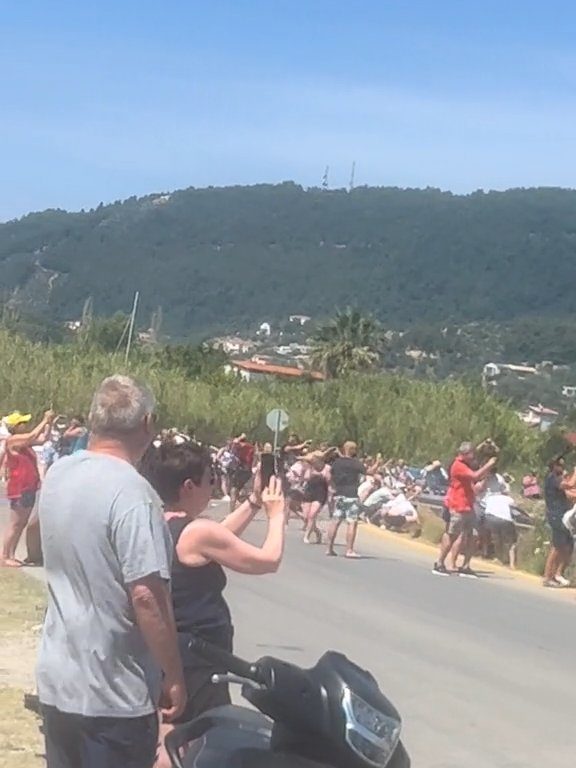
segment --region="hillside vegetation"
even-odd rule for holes
[[[135,289],[141,290],[143,316],[148,316],[162,304],[166,331],[182,336],[223,328],[242,328],[297,312],[318,317],[331,315],[336,307],[351,305],[375,314],[387,327],[401,328],[416,324],[509,321],[521,317],[564,317],[572,315],[576,246],[576,191],[548,188],[456,195],[434,189],[358,188],[351,192],[306,190],[292,183],[271,186],[190,189],[163,196],[130,199],[87,212],[45,211],[0,225],[1,289],[26,309],[57,320],[77,318],[88,295],[93,296],[96,313],[105,315],[129,310]]]
[[[449,459],[463,439],[480,440],[490,435],[503,447],[505,463],[517,465],[531,463],[537,455],[541,439],[520,422],[514,412],[477,388],[458,382],[437,383],[410,380],[399,376],[365,374],[318,384],[298,383],[245,384],[216,370],[191,379],[166,355],[137,350],[127,371],[150,383],[158,398],[161,422],[165,425],[190,426],[203,441],[221,442],[230,434],[245,431],[255,438],[271,439],[265,424],[266,413],[273,407],[282,406],[291,416],[291,428],[312,439],[338,444],[347,439],[356,439],[365,450],[422,462],[435,458]],[[32,410],[38,416],[48,405],[65,414],[86,413],[95,387],[104,376],[123,370],[122,358],[96,349],[84,349],[77,345],[49,345],[35,344],[5,331],[0,331],[0,409],[3,414],[13,409]]]

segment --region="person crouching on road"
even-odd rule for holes
[[[10,433],[6,440],[5,451],[5,462],[8,474],[7,495],[10,503],[11,513],[9,525],[5,535],[2,551],[2,565],[12,567],[18,567],[24,564],[35,565],[41,562],[40,535],[37,520],[30,520],[40,485],[40,475],[36,456],[33,446],[42,444],[50,430],[55,414],[49,409],[43,419],[34,429],[29,430],[28,424],[32,418],[30,414],[22,414],[17,411],[4,418],[4,422]],[[24,563],[16,559],[16,550],[21,537],[29,522],[31,526],[30,534],[27,534],[28,555]]]
[[[471,467],[474,461],[475,453],[472,443],[464,442],[460,446],[457,456],[450,468],[448,491],[446,497],[446,506],[450,515],[446,533],[441,540],[439,557],[433,568],[433,573],[437,575],[449,575],[450,571],[445,567],[445,561],[449,553],[452,552],[452,570],[460,575],[474,578],[478,575],[469,567],[472,556],[474,529],[476,522],[474,508],[476,483],[483,479],[497,463],[497,457],[492,457],[479,469],[475,471]],[[465,557],[462,565],[456,572],[456,562],[460,552]]]
[[[211,680],[213,673],[225,671],[210,666],[189,650],[191,636],[198,636],[228,651],[232,651],[233,629],[231,614],[223,593],[227,583],[224,567],[250,576],[276,572],[283,556],[285,529],[284,501],[280,479],[273,476],[268,487],[259,495],[259,471],[255,479],[255,488],[250,496],[221,522],[201,517],[211,499],[214,476],[210,453],[206,448],[193,443],[178,445],[168,443],[149,451],[140,468],[165,503],[165,517],[173,540],[172,597],[189,703],[173,724],[191,721],[207,710],[230,702],[228,688],[225,684],[213,685]],[[241,536],[262,505],[268,518],[268,530],[264,544],[260,548],[242,540]],[[156,768],[168,768],[170,764],[166,752],[161,748]],[[172,724],[161,725],[162,738],[172,729]]]

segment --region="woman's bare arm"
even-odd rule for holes
[[[30,447],[38,443],[48,426],[52,423],[54,416],[53,411],[47,411],[43,419],[34,429],[27,433],[15,434],[8,437],[6,441],[6,447],[8,451],[17,451],[23,448]]]
[[[225,567],[240,573],[256,575],[260,575],[277,571],[283,555],[285,523],[282,515],[270,520],[266,539],[261,548],[244,541],[219,523],[205,519],[199,520],[189,526],[189,531],[185,531],[180,538],[177,549],[178,558],[184,565],[197,566],[203,561],[216,562]]]
[[[183,563],[195,567],[206,561],[212,561],[241,573],[257,575],[277,571],[282,558],[285,534],[284,498],[281,492],[281,481],[274,476],[263,495],[264,507],[269,518],[267,536],[261,548],[244,541],[223,524],[207,519],[200,519],[190,524],[181,535],[177,548],[178,559]]]

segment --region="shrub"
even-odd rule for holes
[[[490,435],[501,446],[503,465],[528,466],[536,459],[540,438],[523,425],[512,410],[492,398],[481,389],[454,380],[440,384],[385,375],[360,375],[323,383],[289,382],[246,383],[213,372],[201,378],[188,379],[180,367],[170,367],[156,355],[137,350],[126,370],[122,357],[96,349],[87,350],[76,344],[50,345],[35,344],[0,330],[0,407],[4,413],[12,409],[31,410],[38,415],[49,406],[62,413],[86,412],[94,389],[102,378],[115,372],[127,372],[148,382],[158,396],[160,421],[165,425],[192,426],[200,439],[219,443],[229,435],[243,431],[260,440],[271,438],[264,421],[266,414],[273,407],[282,406],[290,415],[290,429],[314,440],[338,444],[347,439],[357,440],[365,451],[422,463],[437,458],[448,461],[461,441],[468,439],[479,441]]]

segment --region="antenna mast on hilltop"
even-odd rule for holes
[[[351,191],[354,189],[355,177],[355,171],[356,163],[357,162],[353,161],[351,171],[349,186],[349,191]]]
[[[329,169],[329,165],[327,165],[325,169],[324,176],[323,174],[321,185],[323,190],[328,190],[328,181]]]

